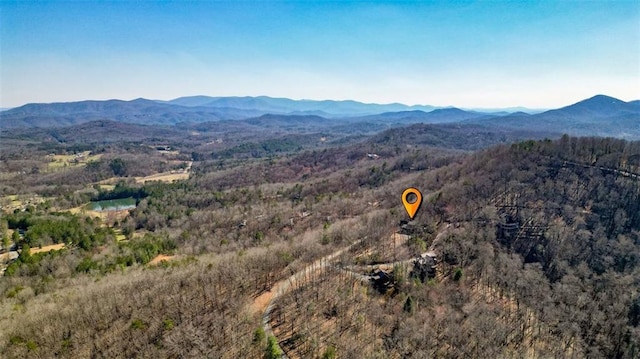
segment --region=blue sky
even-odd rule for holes
[[[169,99],[186,95],[247,96],[263,95],[301,99],[351,99],[367,102],[493,107],[525,106],[535,108],[550,108],[569,104],[599,93],[627,100],[640,99],[640,1],[534,2],[307,1],[191,1],[181,2],[161,1],[115,2],[0,1],[0,107],[12,107],[31,102],[53,102],[89,99],[134,98]]]

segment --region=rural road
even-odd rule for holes
[[[285,294],[293,287],[304,284],[312,274],[325,269],[332,265],[332,261],[361,242],[363,240],[359,240],[346,247],[340,249],[317,260],[285,279],[278,281],[269,291],[258,297],[254,303],[254,307],[261,308],[258,302],[262,299],[268,298],[267,304],[262,316],[262,324],[266,337],[275,336],[270,324],[272,312],[276,301]],[[452,224],[447,224],[436,236],[428,250],[422,255],[433,254],[436,245],[448,231]],[[349,266],[345,268],[337,268],[340,270],[350,274],[356,279],[363,281],[367,281],[373,277],[351,271]],[[411,263],[416,259],[412,258],[407,260],[385,263],[367,267],[375,268],[388,267],[393,268],[394,265]],[[281,358],[289,359],[278,343],[278,347],[283,354]]]
[[[311,274],[328,267],[333,259],[339,256],[361,242],[361,240],[359,240],[346,247],[334,252],[319,259],[289,277],[278,282],[270,289],[271,297],[263,314],[262,319],[263,328],[267,337],[271,336],[275,336],[270,325],[271,314],[276,300],[283,295],[293,286],[302,282],[305,282],[307,277]],[[284,354],[280,357],[286,359],[287,357],[282,348],[278,348]]]

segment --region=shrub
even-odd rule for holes
[[[131,324],[131,329],[135,329],[137,330],[146,328],[146,324],[140,319],[134,319]]]
[[[267,359],[278,359],[282,356],[282,352],[279,347],[276,338],[273,336],[269,336],[267,343],[267,347],[265,351],[265,355],[264,358]]]
[[[336,351],[335,347],[334,347],[330,345],[327,348],[324,352],[322,356],[323,359],[335,359],[337,354]]]
[[[263,328],[261,327],[260,327],[255,330],[253,340],[254,344],[260,344],[264,342],[265,338],[265,333]]]
[[[168,331],[174,328],[174,321],[171,319],[166,319],[164,320],[163,321],[163,329]]]
[[[462,278],[463,274],[463,272],[461,268],[457,268],[454,273],[453,278],[454,281],[457,282]]]

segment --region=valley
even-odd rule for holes
[[[394,358],[415,357],[636,357],[640,343],[640,145],[632,126],[621,129],[579,126],[587,137],[561,131],[583,120],[570,112],[597,107],[600,118],[626,117],[636,125],[640,119],[633,102],[618,102],[608,111],[599,97],[550,113],[568,119],[548,126],[512,125],[514,116],[533,117],[539,124],[549,113],[493,115],[425,108],[375,107],[350,103],[315,103],[303,110],[301,102],[282,102],[279,115],[260,112],[273,110],[276,102],[214,99],[214,103],[235,104],[236,119],[184,121],[182,116],[153,120],[155,111],[173,111],[174,104],[137,100],[112,103],[90,102],[33,106],[2,112],[0,138],[0,191],[3,276],[0,283],[0,356],[9,358],[46,357]],[[91,119],[90,111],[102,114],[100,120],[47,123],[39,113],[44,106],[50,114],[81,109],[76,118]],[[417,215],[410,221],[400,199],[407,187],[419,188],[424,198]],[[184,113],[205,110],[207,97],[176,100]],[[25,112],[42,127],[23,119],[8,127],[7,120]],[[121,105],[138,108],[123,118],[115,109]],[[365,111],[410,110],[406,113],[369,113]],[[619,138],[597,136],[617,133]]]

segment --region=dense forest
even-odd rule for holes
[[[458,139],[460,146],[436,147],[429,127],[408,128],[414,139],[409,146],[398,144],[399,128],[365,140],[306,145],[310,137],[284,137],[240,144],[231,141],[221,148],[174,143],[171,151],[138,144],[65,144],[65,157],[85,151],[91,160],[72,162],[58,155],[63,147],[40,148],[24,144],[2,153],[0,187],[4,212],[0,221],[3,252],[16,248],[18,257],[6,263],[0,285],[0,356],[9,358],[86,357],[263,357],[316,358],[545,357],[634,358],[640,356],[640,142],[603,138],[563,138],[509,143],[511,139],[479,134],[489,141],[479,149],[468,146],[479,138]],[[419,188],[425,199],[416,218],[409,222],[400,200],[401,192],[409,186]],[[113,214],[98,213],[86,207],[93,202],[133,197],[136,207]],[[157,173],[186,175],[180,180],[154,180]],[[429,268],[424,252],[435,256]]]

